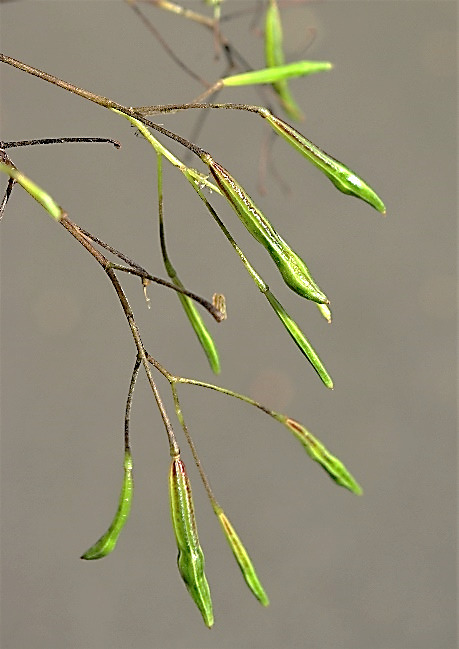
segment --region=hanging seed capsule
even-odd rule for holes
[[[172,458],[169,477],[169,488],[171,515],[178,551],[177,561],[180,574],[191,596],[201,613],[206,625],[210,628],[214,621],[210,591],[204,570],[205,566],[204,557],[199,541],[194,512],[191,487],[184,464],[179,456]]]
[[[260,114],[266,119],[273,129],[306,158],[322,171],[341,192],[352,195],[365,201],[384,214],[386,210],[385,205],[373,189],[362,179],[340,162],[326,153],[307,139],[295,129],[281,119],[273,115],[266,109],[260,109]]]
[[[103,558],[109,554],[114,550],[120,534],[128,518],[131,507],[133,492],[132,463],[132,458],[130,452],[126,450],[124,462],[124,476],[123,483],[120,495],[118,508],[114,518],[110,526],[105,534],[81,556],[82,559],[91,560]]]
[[[254,568],[251,560],[246,550],[228,518],[222,510],[218,509],[216,512],[227,540],[231,548],[235,558],[241,570],[243,576],[249,588],[263,606],[269,606],[269,600],[259,580]]]
[[[309,456],[315,461],[319,463],[336,483],[345,488],[358,495],[362,495],[362,489],[354,478],[339,459],[330,454],[324,445],[316,438],[300,423],[284,415],[274,414],[275,418],[286,426],[300,442],[304,447]]]
[[[207,357],[210,367],[215,374],[220,374],[220,363],[218,350],[212,337],[194,303],[188,296],[178,293],[178,296],[187,317]],[[176,274],[174,277],[170,276],[174,284],[179,287],[184,288],[182,283]]]
[[[266,249],[278,268],[286,284],[295,292],[301,296],[319,303],[328,303],[328,299],[314,281],[305,263],[290,247],[275,230],[263,214],[256,206],[251,198],[229,173],[208,154],[203,154],[202,161],[207,164],[218,186],[250,234]]]
[[[309,361],[327,388],[333,389],[333,382],[331,378],[318,355],[295,321],[289,315],[271,292],[268,290],[264,293],[275,312],[294,341]]]

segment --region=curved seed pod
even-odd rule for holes
[[[309,456],[315,461],[319,463],[336,483],[345,488],[358,495],[362,495],[362,489],[361,487],[339,459],[330,454],[324,445],[316,438],[300,423],[284,415],[276,414],[275,418],[286,426],[300,442],[304,447]]]
[[[263,606],[269,606],[269,600],[259,580],[254,568],[251,560],[246,550],[228,518],[220,508],[216,512],[227,540],[231,548],[235,558],[241,570],[243,576],[249,588]]]
[[[321,360],[295,321],[289,315],[271,292],[268,289],[265,294],[270,304],[294,341],[309,361],[327,388],[333,389],[333,381],[325,368]]]
[[[286,284],[295,292],[301,296],[319,303],[328,303],[328,299],[314,281],[305,263],[278,234],[263,214],[256,206],[251,198],[229,173],[226,169],[216,162],[209,154],[205,154],[202,159],[208,166],[218,186],[248,231],[257,241],[263,245],[277,266]]]
[[[109,554],[114,550],[120,534],[126,522],[130,512],[133,493],[132,460],[130,452],[126,451],[124,462],[124,476],[123,483],[120,495],[118,508],[114,518],[110,526],[105,534],[81,556],[82,559],[91,560],[103,558]]]
[[[172,523],[175,535],[178,551],[177,561],[180,574],[191,596],[201,613],[206,625],[210,628],[214,621],[210,591],[204,570],[205,565],[204,556],[199,541],[194,511],[191,489],[185,466],[180,457],[174,457],[171,462],[169,477],[169,492]]]
[[[266,109],[261,109],[260,114],[267,120],[274,130],[306,158],[322,171],[341,192],[352,195],[365,201],[382,213],[386,212],[385,205],[373,189],[362,179],[347,167],[308,140],[294,128],[279,118],[273,115]]]
[[[222,79],[221,82],[223,86],[237,86],[261,84],[278,84],[284,82],[288,78],[304,76],[322,71],[332,69],[332,63],[324,61],[312,61],[302,60],[282,65],[278,65],[233,75]]]

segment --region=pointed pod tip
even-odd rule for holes
[[[213,615],[209,617],[204,619],[205,625],[206,625],[208,629],[211,629],[213,627],[214,623],[214,619]]]

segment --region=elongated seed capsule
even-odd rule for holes
[[[15,167],[10,166],[0,162],[0,171],[3,171],[11,177],[29,193],[37,202],[41,204],[44,208],[55,220],[60,221],[64,213],[62,209],[50,195]]]
[[[207,357],[210,367],[215,374],[220,374],[220,363],[218,350],[214,341],[201,316],[192,300],[188,297],[182,294],[178,294],[181,303],[186,314]],[[175,285],[184,288],[181,282],[177,277],[172,280]]]
[[[200,314],[193,301],[188,296],[178,293],[178,297],[181,303],[187,317],[207,357],[210,367],[215,374],[220,373],[220,363],[218,350],[215,343]],[[167,272],[174,285],[184,289],[184,287],[175,270],[167,257],[164,258]]]
[[[210,591],[204,570],[205,566],[204,557],[199,541],[194,512],[191,487],[184,464],[179,456],[172,459],[169,476],[169,488],[171,515],[178,551],[177,561],[180,574],[191,596],[201,613],[205,624],[210,628],[214,621]]]
[[[241,570],[243,576],[249,588],[263,606],[269,606],[269,599],[257,575],[250,558],[245,548],[228,518],[222,510],[218,509],[216,512],[227,540],[231,548],[235,558]]]
[[[293,419],[280,414],[274,414],[275,418],[286,426],[302,444],[310,457],[321,465],[333,480],[339,485],[358,495],[362,495],[362,488],[340,460],[329,453],[325,446],[316,438],[301,424]]]
[[[282,24],[281,23],[280,14],[276,0],[270,0],[266,11],[265,26],[265,56],[266,62],[268,67],[278,66],[284,63]],[[303,114],[293,97],[289,89],[286,79],[272,83],[272,86],[279,96],[282,102],[284,109],[291,119],[298,120],[303,118]]]
[[[222,79],[221,82],[223,86],[236,86],[262,84],[270,84],[279,83],[289,78],[304,76],[322,71],[331,69],[332,65],[330,62],[322,61],[311,61],[303,60],[292,63],[259,69],[230,76]]]
[[[236,181],[225,168],[218,163],[208,154],[204,154],[202,158],[209,168],[218,186],[250,234],[266,249],[278,268],[286,284],[295,292],[301,296],[319,303],[329,303],[328,299],[315,282],[303,260],[298,256],[276,231],[243,188]]]
[[[177,294],[187,317],[206,355],[212,370],[217,374],[220,372],[220,364],[218,351],[213,339],[193,301],[182,293]],[[174,285],[180,288],[184,287],[167,253],[163,213],[164,209],[163,205],[162,160],[162,154],[158,153],[157,163],[158,195],[159,229],[161,250],[164,264],[167,272]]]
[[[269,289],[264,293],[270,304],[294,341],[309,361],[319,376],[327,388],[333,389],[333,382],[321,360],[310,343],[294,320],[289,315]]]
[[[118,508],[114,518],[106,533],[81,556],[82,559],[91,560],[103,558],[109,554],[114,550],[121,532],[128,518],[131,507],[133,492],[132,459],[130,452],[126,451],[124,461],[124,475],[122,487],[120,495]]]
[[[384,214],[386,210],[384,203],[370,186],[353,171],[308,140],[294,128],[279,118],[273,115],[266,109],[260,109],[260,114],[266,119],[273,129],[306,158],[322,171],[341,192],[352,195],[365,201]]]

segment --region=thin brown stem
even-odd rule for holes
[[[197,302],[207,310],[218,323],[225,319],[224,314],[215,307],[215,305],[204,298],[182,287],[179,287],[159,277],[150,275],[144,268],[124,254],[82,228],[80,228],[80,232],[97,244],[110,252],[127,263],[131,268],[110,262],[113,269],[135,275],[171,289],[179,293],[183,294]]]
[[[121,148],[121,144],[119,141],[107,138],[97,137],[65,137],[61,138],[48,138],[29,140],[16,141],[0,142],[0,148],[4,149],[9,148],[14,148],[18,147],[48,144],[75,143],[109,143],[114,145],[117,149]]]
[[[130,439],[129,435],[130,425],[130,418],[132,403],[132,399],[134,390],[141,364],[141,359],[139,355],[137,355],[131,378],[127,399],[126,404],[125,415],[124,438],[125,453],[130,453]]]
[[[172,382],[170,383],[173,396],[176,413],[182,427],[186,439],[191,451],[194,461],[199,473],[205,489],[211,503],[214,509],[218,508],[219,506],[211,488],[210,483],[200,461],[194,442],[189,432],[185,421],[182,412],[176,388],[176,382]]]
[[[28,65],[4,54],[0,53],[0,61],[8,64],[18,69],[49,82],[81,97],[109,109],[113,109],[137,119],[147,126],[150,127],[187,148],[201,158],[205,151],[193,143],[161,126],[152,122],[136,112],[134,108],[124,106],[108,98],[91,92],[74,85],[50,74]]]
[[[163,421],[169,441],[170,450],[171,456],[177,456],[180,452],[171,423],[166,411],[161,397],[152,375],[147,358],[146,352],[134,316],[132,309],[110,261],[94,247],[90,240],[83,234],[78,226],[71,221],[65,213],[59,221],[67,231],[79,241],[104,269],[112,284],[116,292],[129,325],[136,345],[138,355],[141,359],[151,388]]]
[[[153,24],[141,10],[138,6],[135,0],[124,0],[132,9],[158,41],[166,52],[179,67],[186,73],[199,83],[207,88],[211,85],[190,68],[176,55],[174,51]]]

